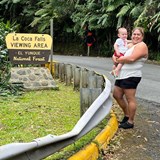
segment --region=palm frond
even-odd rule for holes
[[[117,28],[121,27],[123,22],[123,17],[121,15],[118,19],[117,26]]]
[[[134,4],[135,3],[127,3],[121,8],[120,12],[115,16],[118,17],[123,16],[127,14],[127,12],[133,8]]]
[[[143,8],[144,9],[142,5],[138,4],[134,6],[130,12],[130,15],[134,17],[132,18],[136,18],[143,12]]]
[[[124,0],[120,0],[122,1],[110,1],[107,5],[106,7],[105,5],[106,11],[107,12],[111,12],[115,10],[119,7],[120,7],[124,5],[126,1]]]
[[[21,1],[22,0],[13,0],[13,3],[17,3]]]
[[[31,27],[33,27],[39,23],[37,22],[40,22],[42,18],[40,17],[36,17],[35,16],[34,21],[33,20],[30,24]]]
[[[48,11],[45,9],[42,9],[38,10],[35,14],[36,16],[40,16],[46,13]]]

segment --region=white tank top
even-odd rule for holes
[[[126,64],[123,65],[121,69],[117,78],[115,79],[123,79],[131,77],[142,77],[142,72],[141,70],[144,64],[144,62],[148,59],[146,58],[140,58],[140,59],[132,63]],[[130,49],[127,50],[124,56],[128,56],[132,54],[135,46],[137,45],[132,46]]]

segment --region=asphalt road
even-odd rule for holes
[[[158,65],[150,64],[146,63],[143,68],[143,77],[138,87],[136,97],[156,104],[160,106],[160,66]],[[111,58],[90,57],[76,56],[67,56],[53,55],[53,60],[65,63],[75,64],[79,66],[89,68],[87,69],[93,70],[101,74],[102,74],[106,75],[112,84],[113,86],[114,82],[114,78],[109,72],[111,71],[112,65],[113,64]]]

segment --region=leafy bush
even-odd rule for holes
[[[15,94],[17,91],[17,89],[13,86],[10,84],[9,85],[10,74],[11,74],[10,72],[11,64],[9,60],[8,51],[7,47],[6,46],[5,38],[7,34],[13,32],[16,28],[17,26],[13,24],[13,26],[12,27],[8,21],[6,24],[2,22],[0,22],[0,95],[2,95]]]

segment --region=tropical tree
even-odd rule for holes
[[[99,55],[108,56],[112,54],[113,45],[114,41],[117,37],[116,29],[121,26],[127,27],[129,34],[134,26],[140,26],[145,28],[146,34],[146,40],[149,45],[149,47],[156,51],[159,50],[160,33],[160,4],[159,0],[146,0],[142,1],[136,0],[123,0],[119,1],[115,0],[48,0],[44,1],[34,0],[2,0],[0,3],[0,19],[4,22],[10,21],[11,23],[16,22],[19,26],[19,32],[29,32],[50,33],[50,20],[53,19],[54,23],[54,43],[58,42],[63,43],[63,48],[69,43],[73,43],[75,40],[81,46],[83,42],[83,38],[86,26],[95,33],[96,39],[94,51]]]
[[[148,44],[151,51],[149,55],[150,55],[149,59],[160,59],[160,54],[156,53],[160,51],[160,43],[159,45],[160,39],[160,2],[157,0],[146,0],[143,5],[143,9],[141,13],[134,23],[135,26],[141,26],[145,28],[146,34],[145,39],[147,43]]]
[[[156,41],[157,34],[160,30],[159,15],[159,5],[160,7],[158,0],[144,0],[146,1],[132,0],[131,1],[125,0],[118,1],[116,0],[89,0],[87,1],[83,1],[83,3],[80,2],[82,1],[77,1],[76,5],[75,6],[76,10],[75,11],[72,15],[72,19],[75,24],[74,29],[74,31],[78,33],[79,35],[83,35],[83,30],[86,23],[88,24],[91,30],[96,30],[96,33],[100,48],[101,47],[106,49],[103,50],[109,50],[113,49],[109,46],[112,46],[114,40],[117,35],[117,33],[115,32],[118,27],[123,26],[127,28],[130,34],[133,27],[138,26],[144,27],[146,32],[147,32],[146,40],[151,48],[157,46],[156,51],[159,47],[158,42],[158,38]],[[156,42],[153,44],[152,42],[148,41],[148,39],[152,39]],[[153,36],[156,35],[155,37]],[[107,48],[105,47],[108,46]]]
[[[64,31],[69,31],[70,22],[71,23],[72,23],[70,19],[70,15],[71,15],[74,9],[75,0],[66,0],[68,1],[60,0],[47,0],[45,1],[41,1],[36,4],[41,7],[35,13],[34,19],[32,23],[31,24],[32,27],[37,26],[38,26],[38,31],[41,32],[48,32],[48,31],[50,27],[50,20],[53,19],[54,23],[55,27],[54,25],[55,30],[60,29],[58,28],[64,27],[62,28],[66,30]],[[64,22],[65,19],[65,24]]]
[[[155,12],[154,16],[153,14],[149,24],[150,31],[153,31],[151,30],[156,29],[157,32],[159,36],[158,37],[158,41],[160,41],[160,2],[157,1],[155,4],[155,6],[158,6],[154,8]]]
[[[35,12],[38,8],[39,6],[36,4],[40,1],[38,0],[2,0],[0,3],[0,19],[5,23],[7,23],[7,21],[10,21],[10,23],[19,24],[19,28],[16,28],[22,32],[33,32],[35,31],[34,28],[31,28],[30,24],[33,20]]]

